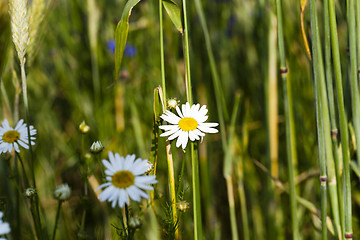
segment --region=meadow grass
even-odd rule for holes
[[[360,237],[360,205],[359,176],[360,118],[359,114],[360,4],[356,1],[315,1],[171,0],[113,0],[109,1],[51,0],[10,0],[0,2],[0,85],[1,89],[0,126],[0,212],[4,213],[0,222],[0,236],[10,239],[283,239],[356,239]],[[177,129],[198,129],[185,138]],[[21,118],[27,124],[13,130]]]

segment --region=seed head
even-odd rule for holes
[[[190,206],[189,202],[185,201],[181,201],[176,204],[178,209],[180,210],[178,211],[185,212],[190,208]]]

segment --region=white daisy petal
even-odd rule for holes
[[[112,166],[115,161],[115,157],[113,153],[111,152],[113,151],[109,151],[108,154],[108,156],[111,164]]]
[[[9,124],[7,119],[4,119],[2,123],[3,128],[5,129],[9,129],[9,127],[12,131],[12,129]]]
[[[220,124],[216,123],[202,123],[198,125],[201,125],[199,126],[210,127],[208,128],[212,127],[216,127]]]
[[[150,198],[149,197],[148,194],[147,194],[138,188],[136,188],[133,190],[137,192],[135,193],[146,199]]]
[[[181,118],[180,118],[171,112],[167,110],[166,113],[161,115],[160,117],[167,122],[173,124],[177,124]]]
[[[206,134],[202,132],[198,129],[195,129],[194,132],[195,134],[201,137],[204,137],[205,135]]]
[[[199,124],[203,124],[208,118],[208,116],[207,115],[203,116],[199,115],[200,116],[196,116],[194,117]]]
[[[21,119],[20,119],[15,128],[15,130],[19,130],[22,126],[23,128],[23,121],[25,120]],[[26,128],[26,124],[24,124],[25,126]]]
[[[202,132],[209,133],[216,133],[219,131],[216,129],[203,126],[198,126],[198,129],[202,131]]]
[[[14,146],[16,152],[20,152],[19,146],[15,141]]]
[[[112,169],[107,169],[104,171],[106,175],[111,176],[115,173]]]
[[[135,183],[139,183],[152,184],[157,183],[157,180],[155,180],[155,176],[153,175],[150,175],[146,176],[140,176],[136,177],[135,182]]]
[[[183,131],[182,130],[178,130],[178,131],[173,134],[174,135],[169,136],[168,140],[170,140],[170,141],[180,136],[180,135]]]
[[[132,155],[127,155],[125,159],[124,170],[129,170],[133,164],[135,159],[135,155],[134,154]]]
[[[188,132],[182,131],[176,143],[176,147],[180,147],[180,144],[184,150],[188,141]]]
[[[184,117],[179,107],[177,106],[176,105],[176,110],[178,114],[180,117],[180,118],[184,118]]]
[[[95,191],[99,191],[98,190],[111,185],[111,183],[107,182],[108,183],[101,184],[101,185],[97,187]]]
[[[27,149],[29,149],[29,147],[27,143],[28,142],[25,142],[20,140],[16,142],[24,148]]]
[[[161,134],[160,136],[162,137],[169,136],[173,134],[178,131],[179,131],[180,128],[177,126],[172,125],[172,127],[171,125],[172,129],[168,131]]]
[[[136,173],[133,171],[135,171],[140,167],[144,165],[142,160],[143,159],[139,158],[135,160],[133,164],[129,170],[134,173],[135,176],[136,175],[137,175],[139,174],[135,174]]]
[[[127,190],[121,189],[120,188],[119,201],[119,206],[122,207],[123,207],[125,203],[128,203],[128,195],[126,191]]]
[[[8,144],[7,148],[7,152],[9,152],[10,153],[13,149],[13,145],[9,144]]]
[[[200,106],[200,104],[195,104],[191,106],[190,111],[192,116],[197,114],[199,110]]]
[[[205,116],[207,114],[208,110],[206,107],[206,105],[203,105],[200,109],[198,113],[199,113],[199,115]]]
[[[176,130],[177,126],[175,125],[176,126],[172,125],[161,125],[163,126],[159,126],[159,128],[166,131],[173,130],[175,128]]]
[[[192,141],[198,140],[197,138],[198,136],[193,132],[195,131],[189,131],[189,139]]]
[[[101,201],[105,201],[106,200],[112,196],[111,194],[114,190],[114,187],[113,186],[109,186],[109,187],[103,190],[99,195],[100,196],[98,196]]]
[[[112,168],[113,168],[112,164],[108,161],[105,159],[103,159],[102,162],[105,167],[110,170]]]
[[[128,193],[130,198],[134,201],[140,202],[141,198],[139,194],[138,195],[136,190],[138,189],[134,186],[130,186],[130,187],[126,189],[127,193]]]
[[[189,132],[184,132],[187,134],[183,136],[185,136],[182,140],[182,148],[185,149],[188,142],[189,137],[187,136],[189,136]]]

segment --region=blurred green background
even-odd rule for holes
[[[82,233],[87,239],[103,239],[109,227],[114,237],[116,230],[105,220],[110,216],[110,222],[119,227],[115,211],[99,202],[91,188],[87,200],[83,198],[84,180],[82,182],[81,165],[85,160],[100,183],[101,175],[94,159],[85,155],[93,141],[100,140],[105,147],[101,157],[106,159],[109,149],[124,155],[133,153],[144,159],[150,157],[153,117],[153,90],[161,84],[158,2],[149,0],[140,2],[132,11],[130,19],[130,29],[119,80],[114,84],[114,58],[113,47],[114,33],[126,1],[122,0],[110,0],[96,1],[95,6],[89,7],[91,1],[73,0],[46,1],[47,6],[42,14],[43,20],[37,28],[36,39],[29,47],[27,58],[27,75],[31,123],[38,131],[35,148],[37,187],[43,210],[47,215],[43,220],[50,233],[53,227],[57,203],[51,196],[55,186],[64,182],[68,183],[72,189],[72,198],[63,205],[57,239],[78,239],[83,208],[87,209],[85,229]],[[241,140],[244,136],[244,125],[248,132],[248,146],[240,150],[238,157],[243,162],[244,184],[251,239],[286,239],[291,235],[289,195],[273,186],[273,193],[269,195],[266,186],[273,185],[266,173],[255,164],[255,160],[265,165],[269,154],[266,118],[266,81],[269,77],[269,51],[278,45],[269,45],[269,37],[277,30],[271,27],[271,17],[275,12],[275,1],[255,0],[208,0],[203,3],[216,63],[226,99],[227,112],[231,112],[236,91],[241,93],[241,106],[235,131]],[[283,11],[286,53],[289,70],[288,79],[292,83],[297,149],[298,153],[297,174],[305,174],[305,178],[297,187],[297,193],[320,208],[320,198],[318,174],[313,174],[318,168],[317,142],[314,93],[310,59],[305,50],[301,29],[299,1],[283,1]],[[221,148],[220,134],[206,135],[204,142],[200,144],[200,153],[207,163],[202,170],[202,181],[204,228],[207,239],[230,239],[231,235],[226,186],[222,171],[224,153]],[[7,118],[12,122],[25,117],[22,105],[19,64],[11,38],[7,1],[1,0],[0,5],[0,45],[1,119]],[[209,122],[219,122],[216,107],[212,77],[202,31],[193,1],[188,1],[188,12],[191,62],[194,102],[207,105],[209,109]],[[182,103],[186,102],[182,37],[164,11],[165,67],[168,97],[176,97]],[[287,169],[282,85],[279,77],[278,84],[278,112],[278,140],[279,178],[284,184],[288,182]],[[12,163],[2,155],[1,168],[0,194],[3,209],[8,209],[8,218],[13,227],[18,224],[11,219],[11,195]],[[160,207],[168,197],[166,157],[163,138],[159,138],[158,181],[156,202]],[[303,239],[318,239],[321,225],[315,216],[299,204],[300,231]],[[173,146],[176,177],[180,174],[182,162],[186,161],[183,199],[192,202],[190,162],[187,155]],[[340,49],[344,67],[347,59],[346,21],[345,6],[337,6]],[[360,194],[358,177],[352,173],[354,239],[359,237],[359,218]],[[192,239],[191,210],[181,215],[180,232],[182,239]],[[150,228],[148,212],[144,211],[143,228],[136,234],[136,239],[145,239]],[[21,239],[32,239],[24,207],[22,207],[24,225]],[[243,233],[239,196],[236,192],[235,197],[240,237]],[[83,135],[77,129],[83,119],[91,127],[90,133]],[[311,35],[307,9],[304,22],[306,35]],[[268,218],[268,210],[276,207],[276,220]],[[345,102],[349,105],[349,89],[345,83]],[[160,234],[166,239],[167,229],[165,220]],[[166,211],[159,210],[162,218],[166,219]],[[99,79],[100,86],[94,87],[94,79]],[[43,1],[28,1],[31,6]],[[135,213],[141,212],[134,206]]]

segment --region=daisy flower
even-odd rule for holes
[[[148,185],[158,183],[155,179],[156,175],[142,176],[148,170],[148,160],[143,160],[139,158],[136,159],[135,155],[128,155],[124,158],[117,153],[115,155],[109,150],[109,160],[104,159],[102,160],[103,164],[106,168],[105,172],[107,183],[100,185],[96,190],[106,188],[98,196],[101,201],[106,201],[112,202],[113,209],[117,204],[121,209],[125,203],[129,204],[129,198],[140,203],[141,197],[146,199],[149,198],[148,194],[141,190],[153,190],[153,187]]]
[[[16,126],[15,129],[10,126],[7,119],[4,119],[2,123],[2,127],[0,127],[0,153],[11,152],[14,147],[16,152],[20,152],[20,150],[19,145],[23,147],[24,148],[29,149],[28,143],[29,141],[28,137],[27,126],[24,122],[23,119],[19,120],[19,121]],[[34,140],[37,139],[33,136],[36,135],[37,131],[32,125],[29,126],[30,130],[30,135],[31,145],[35,144]]]
[[[4,235],[10,233],[11,229],[10,231],[10,227],[9,223],[3,222],[2,220],[3,214],[4,213],[0,211],[0,235]],[[5,238],[0,238],[0,240],[4,239]]]
[[[218,126],[218,123],[204,123],[208,118],[207,113],[208,111],[205,104],[200,109],[200,104],[193,104],[190,108],[190,105],[187,101],[186,104],[182,104],[182,112],[178,106],[176,106],[176,110],[179,116],[167,110],[160,117],[172,125],[163,125],[158,127],[161,129],[166,131],[159,136],[165,137],[169,136],[168,139],[171,140],[178,138],[176,143],[176,147],[180,147],[180,144],[184,150],[189,140],[193,141],[202,139],[205,135],[205,133],[217,133],[218,129],[212,128]]]

